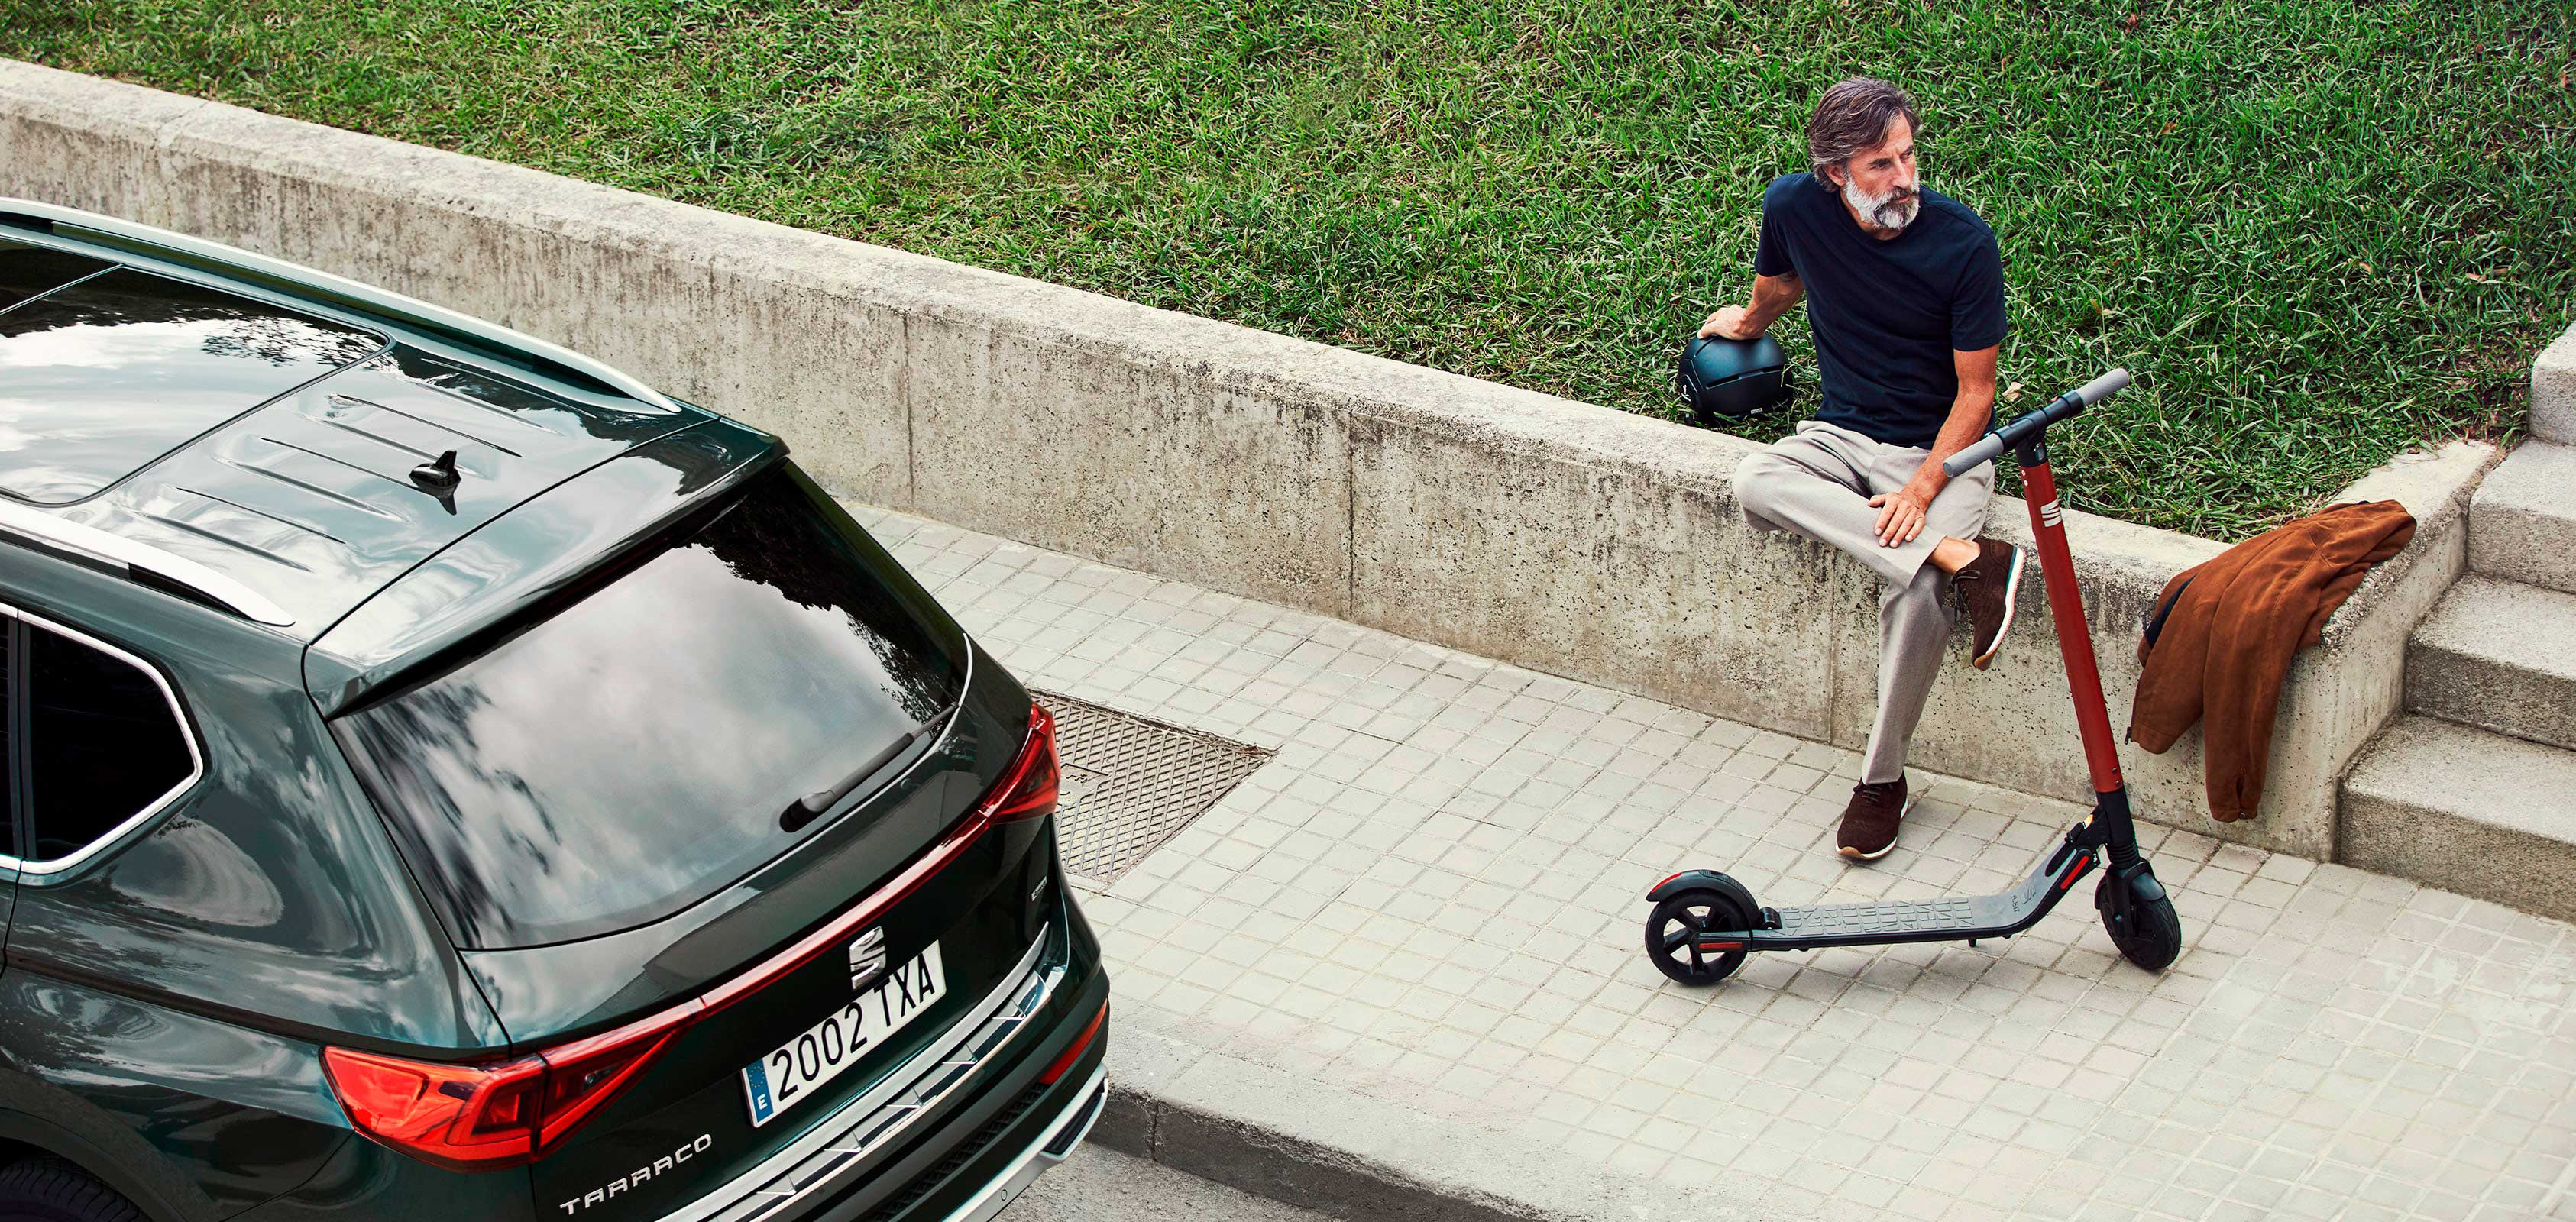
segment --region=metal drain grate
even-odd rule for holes
[[[1271,751],[1115,711],[1061,694],[1036,691],[1036,698],[1055,715],[1063,776],[1058,808],[1058,835],[1066,870],[1097,883],[1109,883],[1209,808],[1272,755]]]

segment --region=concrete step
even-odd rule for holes
[[[2535,357],[2531,382],[2531,429],[2536,438],[2576,445],[2576,327],[2570,327]]]
[[[2338,858],[2345,865],[2396,876],[2560,920],[2576,920],[2576,752],[2429,717],[2408,715],[2389,726],[2364,752],[2342,782]]]
[[[2562,748],[2576,748],[2576,595],[2474,575],[2463,577],[2416,629],[2410,640],[2405,672],[2407,706],[2414,711]]]
[[[2525,443],[2489,473],[2472,498],[2468,539],[2469,565],[2475,572],[2576,594],[2576,494],[2576,447],[2536,440]]]

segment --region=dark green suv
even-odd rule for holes
[[[606,365],[458,314],[237,250],[64,208],[0,199],[0,776],[0,1218],[678,1222],[983,1219],[1074,1147],[1103,1106],[1108,983],[1055,853],[1053,721],[769,436],[666,397]]]

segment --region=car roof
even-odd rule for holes
[[[0,415],[15,434],[7,462],[0,464],[0,494],[38,505],[65,505],[93,496],[213,427],[311,381],[385,350],[385,336],[222,290],[108,263],[68,283],[42,290],[0,312]],[[23,274],[28,264],[59,253],[0,239],[0,283],[34,287],[47,277]]]
[[[0,428],[0,533],[126,567],[137,576],[310,640],[399,576],[487,522],[574,475],[650,442],[713,418],[586,361],[515,333],[241,252],[54,208],[31,222],[25,202],[0,200]],[[413,471],[453,453],[454,485]]]

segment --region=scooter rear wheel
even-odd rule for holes
[[[2127,905],[2129,928],[2124,930],[2111,905],[2097,894],[2097,903],[2104,926],[2118,950],[2134,964],[2148,971],[2162,971],[2178,957],[2182,944],[2182,935],[2177,913],[2170,899],[2160,894],[2151,900],[2135,900]],[[2117,885],[2116,876],[2106,872],[2096,891]]]
[[[1735,972],[1748,957],[1745,949],[1712,952],[1701,949],[1698,934],[1750,930],[1755,913],[1748,894],[1737,884],[1734,896],[1717,889],[1697,888],[1677,893],[1655,904],[1646,923],[1644,943],[1648,957],[1665,976],[1683,985],[1698,987],[1713,985]]]

